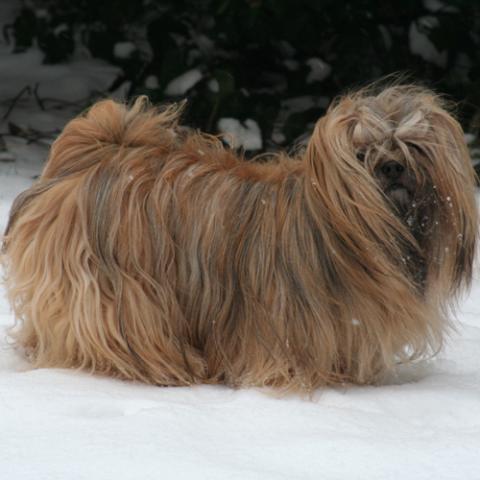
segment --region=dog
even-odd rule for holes
[[[3,260],[8,296],[18,322],[11,333],[36,367],[69,367],[162,386],[223,383],[234,387],[267,386],[307,392],[325,385],[380,383],[397,365],[437,353],[449,328],[450,311],[458,295],[470,285],[477,230],[477,209],[474,196],[475,176],[461,128],[441,98],[428,90],[410,85],[391,85],[378,90],[368,88],[339,97],[316,124],[306,149],[292,158],[281,152],[262,162],[246,161],[215,137],[179,127],[180,107],[153,108],[144,97],[127,106],[104,99],[70,122],[52,146],[46,165],[40,178],[14,201],[3,241]]]

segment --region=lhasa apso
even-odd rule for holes
[[[174,106],[159,111],[140,98],[130,107],[108,100],[97,103],[85,114],[70,122],[53,145],[45,169],[36,183],[14,201],[4,242],[3,255],[9,297],[19,323],[13,333],[36,367],[72,367],[159,385],[184,385],[219,382],[234,386],[261,385],[310,390],[321,385],[349,382],[361,384],[377,382],[398,363],[413,360],[438,350],[448,323],[448,312],[458,293],[470,283],[477,227],[477,211],[474,196],[474,173],[461,128],[434,93],[412,86],[390,86],[376,93],[369,89],[341,97],[317,123],[305,151],[294,159],[280,153],[267,162],[246,162],[214,137],[178,127],[179,109]]]

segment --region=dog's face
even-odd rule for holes
[[[388,156],[381,156],[377,159],[375,154],[371,154],[366,158],[366,154],[362,152],[356,155],[359,160],[370,172],[383,193],[390,203],[395,213],[403,218],[413,210],[417,204],[416,199],[418,195],[417,180],[417,175],[405,160],[400,150],[396,151],[390,151]],[[373,157],[372,161],[368,157]]]
[[[432,233],[432,227],[435,223],[438,213],[436,212],[438,203],[425,164],[425,159],[420,149],[414,145],[406,145],[408,154],[392,141],[388,140],[380,145],[373,145],[362,153],[357,153],[357,157],[375,181],[384,196],[387,206],[409,231],[417,243],[418,248],[406,247],[402,256],[404,265],[419,293],[424,294],[427,274],[426,255],[425,249]]]

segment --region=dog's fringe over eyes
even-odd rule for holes
[[[4,240],[3,257],[9,298],[18,320],[12,333],[37,367],[73,367],[159,385],[188,385],[198,383],[224,383],[234,386],[266,385],[307,391],[322,385],[349,382],[362,384],[378,382],[398,363],[413,360],[438,350],[448,327],[448,313],[458,293],[470,284],[478,217],[474,197],[474,174],[460,127],[433,93],[417,87],[396,85],[378,91],[367,89],[339,98],[318,122],[305,152],[291,159],[281,153],[266,163],[246,162],[224,147],[218,138],[178,128],[179,109],[174,106],[159,111],[140,98],[130,107],[107,100],[95,104],[88,112],[69,123],[52,147],[46,167],[37,182],[15,200]],[[384,186],[375,172],[388,161],[396,161],[408,174],[407,186]],[[401,197],[403,210],[394,202]],[[401,193],[388,196],[392,188]]]

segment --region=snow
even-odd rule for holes
[[[235,390],[220,386],[200,386],[188,388],[161,388],[92,376],[85,373],[56,369],[32,369],[23,357],[11,344],[6,331],[15,321],[0,288],[0,478],[11,480],[129,480],[133,479],[244,480],[384,480],[389,479],[428,480],[480,480],[480,273],[477,267],[471,294],[461,302],[457,321],[457,331],[448,341],[445,349],[435,358],[404,367],[384,385],[376,387],[321,388],[309,399],[294,395],[280,397],[270,390],[253,389]],[[50,95],[70,101],[81,99],[107,87],[117,72],[115,68],[98,61],[77,59],[65,65],[41,65],[41,53],[34,48],[20,55],[8,55],[10,47],[0,43],[0,118],[23,86],[38,83],[41,95]],[[3,232],[11,204],[16,195],[29,186],[40,170],[55,132],[79,109],[78,105],[48,103],[43,111],[30,93],[18,100],[8,119],[16,124],[50,133],[40,141],[30,143],[24,138],[5,136],[7,162],[0,162],[0,227]],[[238,135],[244,147],[261,146],[258,125],[251,119],[242,124],[237,119],[223,119],[223,128]],[[292,112],[309,97],[302,97],[285,102],[284,108]],[[7,10],[6,3],[0,2],[0,15]],[[4,133],[7,125],[3,122],[0,132]]]
[[[410,24],[409,36],[410,52],[419,56],[426,61],[434,64],[442,68],[446,68],[447,56],[447,51],[439,51],[424,31],[435,28],[438,24],[438,18],[431,16],[422,16],[417,21]]]
[[[321,59],[316,57],[312,57],[305,62],[310,67],[310,71],[307,76],[306,80],[307,84],[315,82],[320,82],[326,79],[330,74],[332,70],[331,66],[327,63]]]
[[[241,147],[246,150],[257,150],[262,148],[262,137],[260,128],[255,120],[247,119],[242,123],[238,119],[225,117],[220,119],[217,124],[218,130],[225,135],[225,140],[229,143],[232,148],[237,148]]]
[[[443,1],[437,0],[424,0],[423,2],[424,8],[432,12],[452,13],[456,13],[458,12],[458,8],[452,5],[446,5]]]
[[[476,135],[471,133],[467,133],[464,135],[465,141],[468,145],[469,145],[473,143],[476,139]]]
[[[202,79],[203,75],[198,69],[192,69],[185,72],[179,76],[170,81],[167,85],[165,89],[165,94],[169,96],[179,96],[183,95],[199,81]]]
[[[5,151],[0,151],[0,162],[6,163],[11,162],[15,161],[15,157],[13,153]]]
[[[53,33],[57,36],[58,36],[63,33],[69,31],[69,28],[67,24],[63,23],[61,24],[60,24],[56,27],[53,29]]]
[[[384,386],[331,388],[319,390],[309,399],[294,395],[279,397],[269,390],[253,389],[235,390],[220,386],[200,386],[189,388],[158,388],[59,369],[31,369],[20,353],[13,348],[6,330],[14,322],[5,298],[0,300],[0,478],[19,480],[91,479],[102,480],[158,479],[233,480],[339,479],[377,480],[394,479],[477,480],[480,475],[480,276],[477,269],[473,292],[462,303],[457,323],[458,331],[449,341],[446,349],[435,359],[404,367]],[[31,179],[20,171],[3,171],[8,166],[0,163],[0,226],[3,231],[12,199],[31,184]],[[27,157],[29,147],[21,144],[16,157]],[[38,172],[41,157],[32,150]]]
[[[23,358],[9,344],[4,332],[0,349],[0,478],[16,479],[159,479],[319,479],[459,479],[474,480],[480,478],[478,455],[480,444],[480,283],[477,279],[473,293],[463,305],[458,334],[450,341],[448,349],[435,360],[404,368],[390,384],[378,387],[350,387],[318,391],[311,400],[292,395],[280,399],[268,390],[234,390],[219,386],[203,386],[188,388],[159,388],[114,380],[66,370],[31,370]],[[13,322],[4,300],[0,305],[0,325],[4,328]],[[7,197],[1,199],[3,224]]]
[[[47,156],[50,144],[63,126],[73,115],[77,114],[87,106],[89,99],[98,97],[100,92],[105,91],[118,73],[118,68],[99,60],[77,58],[66,64],[44,65],[42,52],[34,47],[23,53],[12,55],[10,46],[0,43],[0,103],[1,107],[0,118],[10,112],[0,125],[0,132],[7,148],[7,152],[1,152],[4,157],[9,153],[17,159],[14,165],[0,165],[0,173],[13,172],[28,178],[38,174],[41,163]],[[9,122],[26,132],[34,131],[38,133],[38,139],[33,141],[29,138],[7,135]]]
[[[156,89],[159,87],[159,83],[158,78],[156,75],[149,75],[145,80],[145,87],[151,89]]]
[[[209,80],[207,84],[208,87],[210,91],[214,93],[218,93],[220,90],[220,86],[218,80],[217,81],[214,77],[213,79]]]
[[[126,59],[130,57],[136,49],[136,47],[134,43],[127,41],[123,42],[117,42],[114,46],[114,56],[120,59]]]
[[[39,173],[41,162],[46,158],[50,144],[66,122],[74,115],[79,113],[90,103],[90,99],[99,97],[111,84],[119,72],[119,68],[97,59],[75,58],[68,63],[49,65],[43,64],[43,53],[37,48],[32,48],[23,53],[11,54],[12,47],[0,41],[0,120],[8,113],[8,116],[0,122],[0,134],[8,150],[1,153],[4,159],[11,155],[17,159],[13,167],[13,172],[29,178]],[[38,139],[32,142],[30,138],[7,135],[9,122],[27,132],[34,131],[38,133]],[[12,15],[14,11],[9,3],[0,3],[0,20]],[[12,165],[0,165],[0,174],[12,171]],[[122,94],[116,94],[116,98],[121,98]]]
[[[328,97],[322,96],[317,97],[309,95],[294,97],[288,99],[281,102],[282,109],[289,114],[301,112],[306,110],[310,108],[327,108],[330,102]]]
[[[77,59],[69,63],[50,65],[42,63],[44,55],[39,49],[32,48],[24,53],[12,55],[10,46],[0,44],[0,70],[1,74],[0,89],[0,99],[5,100],[15,96],[25,86],[39,85],[38,91],[40,98],[51,98],[73,102],[83,100],[94,91],[101,90],[107,87],[109,82],[120,69],[98,59]]]

